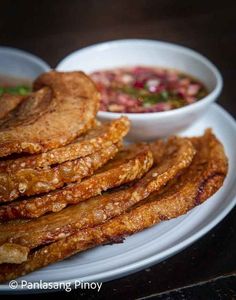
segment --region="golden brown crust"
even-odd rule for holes
[[[123,117],[116,120],[102,124],[99,124],[82,136],[71,143],[65,146],[54,149],[47,152],[33,155],[29,155],[21,157],[16,159],[12,159],[0,161],[0,172],[15,172],[20,169],[25,168],[44,168],[51,165],[60,164],[66,161],[71,160],[77,159],[91,154],[101,148],[105,148],[121,140],[127,133],[129,129],[130,123],[126,117]]]
[[[156,164],[160,163],[162,159],[165,152],[165,142],[162,140],[156,140],[156,141],[149,143],[149,146],[153,154],[154,159],[154,163]]]
[[[26,98],[11,114],[10,118],[0,126],[0,157],[15,153],[25,152],[30,153],[40,153],[67,144],[86,131],[91,127],[98,109],[99,101],[99,95],[93,82],[82,72],[69,72],[67,73],[51,71],[42,75],[36,80],[35,85],[36,91]]]
[[[34,252],[29,256],[28,260],[20,265],[3,264],[0,269],[0,281],[6,281],[28,273],[47,265],[64,259],[74,254],[98,245],[116,241],[118,239],[134,233],[149,227],[163,220],[174,218],[180,215],[184,214],[195,206],[203,202],[215,193],[222,185],[228,169],[228,163],[221,144],[210,131],[207,131],[203,137],[192,139],[193,144],[197,149],[197,153],[191,165],[178,179],[171,182],[163,190],[152,195],[137,206],[129,211],[98,226],[81,230],[70,236],[57,242],[53,243]]]
[[[29,250],[28,248],[20,245],[9,243],[7,243],[1,246],[0,247],[0,264],[3,263],[15,263],[19,264],[27,260],[27,258]]]
[[[89,198],[98,195],[102,192],[114,187],[127,183],[140,178],[150,169],[153,163],[152,153],[147,145],[142,145],[134,146],[132,145],[119,152],[114,159],[108,162],[105,166],[101,168],[92,176],[78,183],[71,184],[59,190],[40,196],[29,199],[18,201],[5,205],[0,206],[0,219],[5,221],[20,218],[35,218],[52,211],[56,212],[61,210],[69,204],[76,204]]]
[[[6,122],[6,116],[12,111],[23,101],[25,97],[23,96],[17,95],[3,94],[0,98],[0,124],[4,123],[5,120]]]
[[[176,138],[168,141],[166,145],[162,162],[158,165],[150,170],[145,176],[132,186],[110,193],[106,193],[73,206],[67,208],[57,213],[49,214],[22,224],[12,222],[9,224],[2,224],[0,234],[0,245],[10,241],[10,242],[22,245],[31,249],[43,244],[49,243],[73,234],[76,230],[97,225],[102,223],[124,212],[131,207],[147,197],[153,192],[158,190],[185,168],[189,166],[194,156],[195,152],[191,142],[186,139],[180,138]]]
[[[85,177],[90,176],[100,167],[105,164],[108,160],[113,158],[120,148],[120,145],[111,144],[108,148],[102,148],[98,151],[90,155],[71,161],[67,161],[54,167],[49,167],[40,169],[24,168],[20,169],[15,172],[7,173],[0,173],[0,202],[4,202],[13,200],[20,196],[24,195],[28,196],[47,192],[60,187],[67,183],[78,181]]]

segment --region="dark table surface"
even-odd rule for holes
[[[236,1],[176,1],[166,0],[160,1],[142,0],[106,1],[102,0],[70,1],[23,1],[6,0],[0,2],[0,44],[24,49],[38,55],[53,67],[66,55],[76,49],[98,42],[115,39],[132,38],[141,38],[156,39],[180,44],[195,49],[211,59],[218,67],[222,73],[224,80],[224,89],[219,101],[221,105],[235,117],[236,113],[235,96],[236,80]],[[114,281],[104,283],[100,292],[93,291],[77,290],[67,294],[63,292],[63,296],[70,296],[76,299],[134,299],[139,298],[174,299],[236,299],[236,210],[234,209],[223,221],[205,236],[184,251],[150,268]],[[48,298],[53,296],[49,294],[42,297]]]

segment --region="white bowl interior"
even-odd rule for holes
[[[167,68],[173,68],[187,73],[201,80],[206,86],[210,92],[216,87],[219,74],[215,67],[205,58],[194,51],[183,47],[167,43],[147,40],[122,40],[118,41],[108,42],[92,46],[76,51],[61,61],[57,67],[58,70],[68,71],[80,69],[88,73],[98,70],[124,66],[140,65],[166,67]]]
[[[44,72],[49,70],[50,68],[48,64],[36,56],[33,55],[24,51],[12,48],[4,47],[0,47],[0,75],[4,75],[22,78],[31,79],[35,79],[39,75]]]

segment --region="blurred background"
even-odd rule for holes
[[[141,0],[121,0],[117,1],[101,0],[59,0],[55,1],[37,0],[6,0],[0,2],[0,44],[20,48],[33,53],[39,56],[53,67],[64,57],[74,50],[95,43],[108,40],[128,38],[139,38],[156,39],[180,44],[194,49],[206,56],[215,63],[222,73],[224,78],[224,89],[220,101],[226,109],[236,116],[236,107],[234,98],[236,70],[236,1],[214,1]]]
[[[0,0],[0,45],[19,48],[30,52],[40,57],[53,68],[67,55],[77,49],[96,43],[109,40],[129,38],[155,39],[179,44],[193,49],[208,57],[219,69],[223,75],[224,83],[223,92],[218,102],[236,118],[236,101],[235,97],[236,79],[236,1],[225,1],[157,0],[59,0],[55,1],[39,0]],[[151,298],[153,294],[197,283],[197,287],[192,286],[187,289],[185,294],[177,289],[175,298],[168,297],[168,299],[233,299],[227,297],[227,291],[235,285],[235,210],[210,233],[193,245],[179,254],[151,268],[113,282],[105,283],[102,291],[99,295],[92,291],[71,293],[74,299],[110,299],[111,295],[115,299],[132,299],[145,295]],[[221,298],[206,296],[209,291],[216,291]],[[158,296],[158,299],[167,299],[163,296]],[[234,274],[232,278],[226,274]]]

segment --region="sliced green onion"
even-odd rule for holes
[[[23,96],[29,94],[31,92],[31,88],[27,86],[17,86],[13,87],[0,87],[0,95],[1,95],[5,93],[13,95],[21,95]]]

